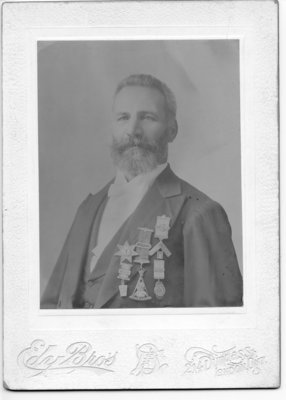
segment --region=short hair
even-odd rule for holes
[[[167,85],[155,77],[151,75],[143,74],[133,74],[122,80],[118,85],[115,92],[115,97],[124,87],[133,86],[139,86],[156,89],[164,96],[167,111],[168,119],[176,120],[177,105],[175,97],[173,93]]]

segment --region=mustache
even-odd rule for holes
[[[166,162],[168,155],[168,147],[166,137],[156,138],[146,138],[144,135],[140,136],[132,136],[118,138],[113,137],[110,146],[110,152],[114,163],[121,171],[131,171],[135,176],[141,173],[147,172],[155,168],[159,164]]]
[[[123,139],[119,141],[113,140],[112,147],[118,151],[120,153],[122,153],[131,148],[132,148],[136,147],[146,151],[153,152],[157,152],[159,148],[159,143],[153,142],[147,140],[142,138],[130,137],[130,138],[123,140]]]

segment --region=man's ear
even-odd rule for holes
[[[177,135],[178,131],[178,126],[177,121],[178,120],[174,119],[169,123],[168,134],[168,141],[169,143],[173,142]]]

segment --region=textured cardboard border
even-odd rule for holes
[[[7,387],[12,389],[125,388],[275,387],[279,384],[279,248],[278,225],[278,140],[277,101],[277,3],[270,1],[257,1],[235,2],[141,2],[127,5],[123,2],[117,3],[4,3],[3,46],[3,60],[4,201],[4,374]],[[226,29],[229,36],[234,31],[243,32],[247,62],[246,73],[249,85],[245,85],[245,138],[247,146],[243,147],[243,156],[247,161],[243,174],[244,178],[249,228],[244,232],[250,240],[255,239],[248,263],[255,266],[247,279],[251,282],[255,281],[255,291],[250,294],[251,305],[234,325],[226,326],[216,319],[209,324],[209,315],[205,329],[190,329],[197,318],[193,315],[185,316],[179,329],[175,331],[168,329],[171,322],[160,318],[160,325],[149,329],[152,323],[152,316],[141,316],[135,321],[142,324],[139,331],[131,330],[134,323],[134,317],[103,317],[86,330],[78,330],[78,318],[67,316],[60,318],[36,315],[31,298],[31,272],[30,265],[35,256],[26,238],[34,237],[37,228],[29,194],[34,182],[34,171],[30,162],[32,150],[28,127],[36,122],[32,119],[31,101],[28,96],[30,63],[29,43],[36,26],[48,26],[55,33],[57,28],[71,36],[71,31],[75,26],[84,30],[89,27],[97,28],[108,21],[111,28],[134,23],[134,15],[138,26],[147,20],[158,26],[156,15],[159,11],[162,18],[159,24],[176,25],[178,30],[183,29],[186,18],[189,26],[198,28],[211,37],[216,29]],[[111,375],[97,375],[91,382],[90,375],[77,371],[70,375],[55,375],[42,373],[36,377],[27,377],[27,353],[52,344],[61,356],[70,344],[80,341],[88,342],[107,358],[116,353],[114,364],[117,370]],[[210,367],[202,371],[188,372],[189,363],[197,365],[189,349],[195,347],[202,347],[216,359],[215,352],[233,348],[258,367],[262,373],[254,374],[252,368],[235,373],[217,374],[216,364],[212,362]],[[140,360],[139,356],[147,344],[156,353],[154,370],[150,373],[134,373]],[[250,359],[242,351],[249,347],[255,352]],[[36,339],[40,339],[33,350],[29,345]],[[124,18],[119,18],[119,9],[125,11]],[[223,318],[228,325],[232,315]],[[13,300],[15,289],[19,295]],[[161,361],[161,353],[167,360]]]

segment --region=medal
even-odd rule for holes
[[[125,282],[130,280],[132,264],[132,259],[135,255],[134,262],[139,264],[139,277],[132,295],[128,298],[138,301],[146,301],[153,298],[148,294],[146,285],[144,281],[144,274],[146,270],[143,267],[144,264],[149,264],[150,262],[149,257],[156,254],[156,258],[154,261],[154,279],[156,280],[154,288],[154,293],[157,299],[162,299],[166,293],[166,289],[162,281],[165,279],[165,265],[164,256],[169,257],[171,256],[171,252],[163,242],[163,240],[168,239],[168,234],[170,227],[170,218],[164,215],[157,217],[155,228],[155,238],[159,239],[158,243],[151,249],[151,238],[153,230],[145,227],[139,227],[138,242],[134,245],[130,245],[127,241],[122,245],[116,245],[120,249],[114,254],[120,257],[120,266],[118,272],[118,278],[122,282],[119,286],[120,297],[127,297],[128,286]]]
[[[168,258],[172,254],[165,244],[161,241],[160,241],[149,251],[149,255],[151,256],[155,254],[157,251],[157,254],[160,250],[160,256],[162,253],[165,254]]]
[[[159,299],[159,300],[163,298],[166,292],[165,286],[161,280],[165,278],[165,262],[162,258],[161,260],[162,254],[163,253],[159,251],[158,253],[157,251],[157,259],[154,260],[154,279],[157,280],[155,284],[154,291],[154,293],[157,299]]]
[[[124,283],[126,282],[124,281],[129,281],[131,272],[132,264],[127,264],[129,263],[123,262],[126,260],[131,263],[132,263],[132,257],[139,254],[134,250],[135,246],[136,245],[130,245],[127,241],[122,245],[118,245],[116,246],[120,249],[119,250],[115,255],[120,256],[120,266],[118,272],[118,279],[122,280],[120,285],[119,286],[120,297],[127,297],[127,293],[128,285]]]
[[[154,260],[154,279],[164,279],[165,277],[165,271],[164,260],[160,260],[156,259],[158,260]]]
[[[143,227],[139,227],[139,232],[137,245],[150,245],[151,248],[150,242],[151,240],[151,235],[153,231],[152,229],[147,228]]]
[[[171,218],[164,215],[162,216],[157,216],[157,220],[155,228],[155,233],[154,237],[159,239],[159,242],[149,251],[149,255],[151,256],[155,254],[157,251],[157,258],[161,257],[162,259],[163,257],[162,253],[163,253],[168,257],[170,257],[171,253],[169,249],[167,247],[163,242],[163,240],[168,238],[168,232],[170,228],[169,223],[170,225],[170,219]],[[160,251],[160,255],[158,255],[159,250]]]
[[[134,261],[138,263],[143,264],[149,263],[149,251],[150,247],[148,247],[136,246],[136,251],[138,255],[135,259]]]
[[[135,245],[129,245],[128,241],[127,241],[123,244],[125,245],[117,245],[117,246],[119,249],[120,250],[116,253],[114,254],[120,256],[121,260],[120,261],[122,262],[126,260],[130,262],[131,264],[133,255],[137,255],[136,251],[134,251]]]
[[[125,281],[130,279],[131,270],[132,266],[133,265],[125,263],[121,263],[118,271],[119,273],[118,278]]]
[[[143,277],[145,271],[141,266],[141,269],[139,271],[139,278],[133,293],[130,297],[132,299],[138,301],[143,301],[150,300],[151,298],[148,294],[147,290]]]
[[[144,228],[139,227],[139,232],[138,241],[136,244],[136,251],[138,255],[138,257],[136,257],[134,261],[142,265],[142,264],[149,263],[149,251],[151,247],[150,240],[151,242],[151,235],[153,231],[152,229]]]
[[[168,234],[170,227],[170,217],[163,215],[161,216],[157,216],[157,219],[155,227],[155,232],[154,237],[160,240],[158,242],[149,252],[150,257],[156,253],[157,253],[154,262],[154,278],[156,281],[154,288],[154,293],[157,299],[161,300],[164,296],[166,292],[166,288],[161,280],[165,279],[165,265],[164,256],[169,257],[171,256],[171,252],[163,242],[164,239],[168,239]]]
[[[158,280],[155,285],[154,289],[154,293],[155,295],[159,300],[163,298],[166,292],[166,290],[164,284],[159,280]]]
[[[137,301],[144,301],[152,299],[148,294],[146,286],[143,277],[145,271],[143,268],[143,264],[149,264],[149,251],[151,247],[151,237],[153,230],[148,228],[142,227],[138,227],[139,231],[138,240],[136,244],[136,253],[139,255],[133,261],[140,264],[138,274],[139,272],[139,278],[136,285],[134,290],[130,298]]]
[[[127,295],[127,290],[128,286],[126,284],[122,284],[120,285],[119,286],[120,296],[122,297],[126,297]]]
[[[170,222],[170,219],[171,218],[164,215],[162,216],[158,216],[155,228],[155,233],[154,237],[157,238],[161,241],[168,238],[168,232],[170,228],[169,226]]]

